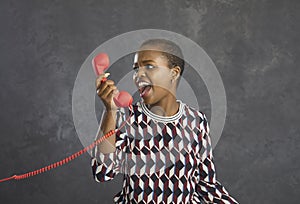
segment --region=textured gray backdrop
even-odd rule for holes
[[[78,71],[82,63],[93,50],[106,40],[128,31],[147,28],[164,29],[182,34],[198,43],[208,54],[217,66],[225,86],[228,103],[228,111],[225,127],[221,138],[214,151],[218,179],[241,204],[263,203],[270,204],[299,203],[300,195],[300,145],[299,136],[300,132],[299,55],[299,15],[300,5],[299,1],[265,0],[239,1],[241,0],[147,1],[136,0],[128,1],[57,1],[27,1],[1,0],[0,5],[0,116],[0,179],[16,173],[23,173],[59,160],[82,148],[74,128],[72,117],[72,89]],[[121,175],[112,182],[98,184],[92,179],[90,165],[90,156],[87,153],[73,162],[53,171],[25,180],[0,183],[0,203],[62,204],[73,203],[112,203],[112,196],[120,190]],[[209,115],[209,102],[208,95],[204,94],[204,105],[202,109]]]

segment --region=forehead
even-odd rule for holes
[[[149,61],[151,60],[157,63],[162,63],[166,64],[168,61],[166,57],[161,51],[157,50],[141,50],[137,52],[136,53],[134,57],[134,63],[142,63],[144,61]]]

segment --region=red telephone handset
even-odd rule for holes
[[[109,58],[107,54],[105,53],[100,53],[94,57],[92,61],[94,71],[97,77],[98,76],[104,73],[104,72],[109,66]],[[113,98],[113,99],[115,103],[118,107],[129,107],[132,103],[133,99],[131,95],[128,92],[124,91],[120,91],[118,95]],[[101,81],[105,81],[107,79],[105,78]]]

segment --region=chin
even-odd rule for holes
[[[143,103],[147,105],[152,105],[156,102],[150,97],[146,97],[148,98],[142,98]]]
[[[143,103],[147,105],[151,105],[151,102],[150,104],[149,100],[142,98]]]

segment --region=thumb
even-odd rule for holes
[[[101,74],[97,77],[96,82],[96,87],[100,87],[98,86],[104,81],[106,81],[106,78],[111,74],[109,73],[105,73]]]

